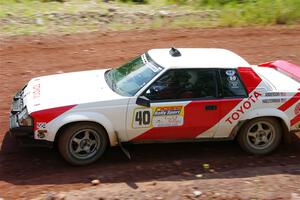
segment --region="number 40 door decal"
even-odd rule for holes
[[[148,127],[148,125],[150,125],[152,112],[151,108],[150,110],[141,109],[137,109],[135,110],[134,119],[135,117],[134,121],[134,125],[137,127]]]
[[[142,108],[136,108],[133,113],[132,119],[132,127],[135,128],[143,128],[160,127],[181,126],[183,125],[184,121],[184,107],[182,106],[166,106],[162,107]]]

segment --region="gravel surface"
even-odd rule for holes
[[[133,159],[129,162],[118,148],[113,148],[107,151],[104,157],[94,164],[83,167],[72,167],[63,161],[56,150],[33,148],[21,148],[17,146],[15,141],[7,135],[10,103],[14,93],[33,77],[49,74],[94,69],[119,65],[127,61],[151,48],[168,47],[220,47],[229,49],[238,53],[254,64],[279,59],[284,59],[300,65],[300,27],[277,26],[260,28],[193,29],[169,29],[101,33],[97,32],[80,34],[52,35],[0,38],[0,140],[1,144],[0,159],[0,198],[9,199],[28,199],[32,198],[61,199],[162,199],[299,199],[300,161],[300,134],[293,134],[291,143],[287,145],[282,144],[278,151],[268,156],[250,156],[243,152],[235,142],[164,144],[127,146],[132,155]],[[92,180],[98,180],[97,184],[91,184]]]

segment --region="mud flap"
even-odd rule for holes
[[[115,131],[116,136],[118,143],[118,144],[122,151],[126,156],[129,160],[131,160],[131,156],[128,150],[124,148],[124,147],[120,141],[119,136],[117,131]]]

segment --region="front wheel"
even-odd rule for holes
[[[58,144],[59,150],[63,158],[68,162],[73,165],[84,165],[89,164],[97,160],[104,152],[107,146],[108,141],[106,133],[103,128],[94,123],[84,122],[79,122],[69,127],[64,131],[59,139]]]
[[[278,147],[281,141],[282,135],[282,128],[280,123],[277,119],[268,117],[261,117],[263,118],[258,118],[251,120],[243,126],[238,136],[238,140],[240,144],[241,147],[248,152],[254,154],[259,154],[261,155],[270,153]]]

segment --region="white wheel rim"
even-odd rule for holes
[[[246,134],[248,144],[253,148],[257,150],[262,150],[268,148],[274,142],[275,136],[275,130],[274,126],[270,123],[265,121],[259,121],[255,123],[248,129],[247,134],[247,136]]]
[[[95,130],[91,129],[82,129],[74,133],[69,143],[69,149],[72,155],[73,156],[78,159],[82,160],[90,158],[94,156],[97,152],[99,148],[101,143],[100,138],[98,134]]]

